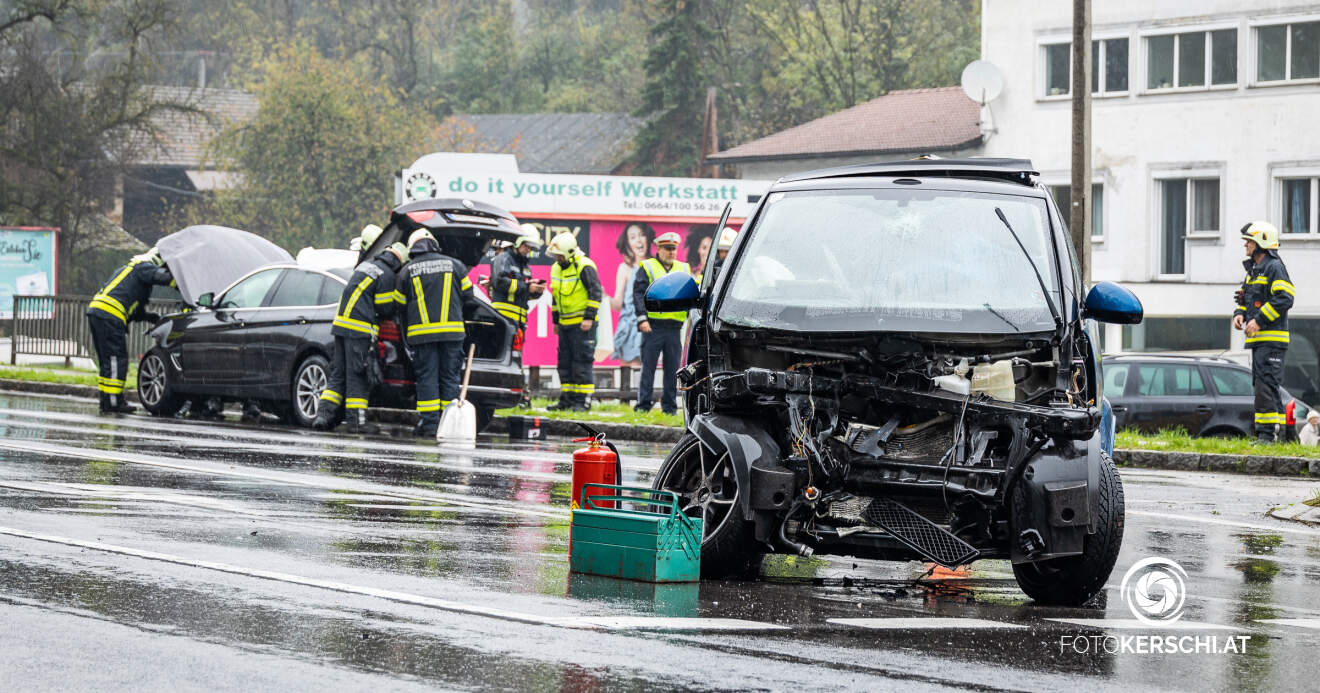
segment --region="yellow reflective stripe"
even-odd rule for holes
[[[511,280],[507,294],[507,301],[513,301],[515,300],[518,283],[517,279]]]
[[[1251,279],[1246,282],[1247,284],[1251,284],[1253,285],[1258,284],[1262,285],[1270,283],[1266,276],[1262,275]]]
[[[122,269],[120,273],[116,276],[106,285],[102,289],[94,298],[104,298],[113,301],[118,305],[120,303],[107,295],[115,288],[131,273],[137,262],[131,262]],[[122,305],[118,306],[122,309]]]
[[[525,318],[527,314],[527,310],[517,305],[503,302],[493,302],[491,305],[499,312],[507,317],[514,318]]]
[[[102,384],[98,384],[98,390],[103,393],[110,394],[120,394],[124,391],[124,386],[114,386]]]
[[[428,412],[437,411],[441,408],[442,404],[440,399],[432,399],[434,400],[417,401],[416,406],[416,410],[419,412]]]
[[[426,305],[425,296],[419,276],[414,276],[412,280],[414,295],[417,299],[420,318],[422,323],[429,323],[429,317]]]
[[[406,335],[410,337],[428,334],[449,333],[453,333],[464,332],[465,328],[463,322],[449,322],[445,323],[432,323],[410,326],[407,328]]]
[[[444,275],[441,313],[439,322],[443,324],[450,324],[449,315],[450,303],[453,274],[446,271]]]
[[[1271,321],[1278,319],[1280,314],[1277,311],[1271,304],[1267,303],[1261,307],[1261,313],[1267,317]]]
[[[1286,423],[1286,415],[1283,413],[1256,413],[1254,416],[1254,423],[1263,423],[1267,424],[1272,423]]]
[[[472,284],[468,277],[463,276],[460,282],[460,290],[468,290],[472,288]]]
[[[590,308],[599,308],[600,302],[588,299],[586,306]]]
[[[1235,312],[1240,311],[1245,312],[1246,308],[1243,306],[1238,306],[1235,308]]]
[[[1281,291],[1293,296],[1295,296],[1295,287],[1289,282],[1285,280],[1275,280],[1271,286],[1271,293]]]
[[[349,300],[339,316],[347,319],[356,305],[361,295],[366,288],[374,279],[368,276],[361,280],[351,295]]]
[[[342,398],[337,392],[327,389],[321,393],[320,399],[328,401],[337,404],[342,404]]]
[[[1276,342],[1289,343],[1289,333],[1286,331],[1258,331],[1254,336],[1246,338],[1245,343],[1266,342]]]
[[[96,309],[106,313],[126,323],[127,319],[121,308],[114,304],[108,303],[98,298],[92,300],[89,304],[89,308]]]
[[[346,409],[367,409],[367,400],[364,398],[350,398],[347,398],[346,405]]]
[[[333,326],[341,327],[347,329],[360,332],[374,336],[378,335],[378,327],[374,325],[342,316],[336,316],[332,323]]]
[[[378,305],[391,303],[395,302],[394,292],[377,293],[374,298],[374,304]]]

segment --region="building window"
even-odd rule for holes
[[[1147,89],[1152,90],[1182,88],[1204,88],[1208,86],[1231,85],[1237,83],[1237,33],[1234,29],[1150,36],[1147,40]]]
[[[1092,230],[1092,239],[1096,241],[1102,240],[1104,236],[1103,223],[1103,193],[1104,187],[1102,183],[1093,183],[1091,189],[1092,212],[1091,216]],[[1052,185],[1048,188],[1057,205],[1066,225],[1071,218],[1071,185]]]
[[[1263,82],[1320,78],[1320,21],[1259,27],[1256,31],[1257,45],[1257,81]]]
[[[1128,38],[1093,40],[1092,45],[1092,93],[1099,95],[1127,92],[1129,87],[1128,66]],[[1048,44],[1044,46],[1045,86],[1045,96],[1062,96],[1070,94],[1071,78],[1071,43]]]
[[[1160,275],[1185,275],[1186,239],[1189,235],[1217,234],[1219,230],[1219,180],[1215,178],[1172,178],[1159,180],[1161,207],[1160,227],[1161,231],[1161,250]]]
[[[1122,327],[1122,351],[1200,351],[1207,350],[1224,351],[1230,348],[1230,318],[1226,317],[1177,317],[1145,318],[1141,324]]]
[[[1320,196],[1320,178],[1310,177],[1280,178],[1282,204],[1281,217],[1283,221],[1281,231],[1287,234],[1307,233],[1312,234],[1320,233],[1320,228],[1317,228],[1317,200]]]

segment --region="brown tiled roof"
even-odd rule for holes
[[[896,91],[864,103],[712,155],[707,159],[727,163],[848,155],[859,155],[904,152],[930,152],[955,150],[976,144],[981,140],[979,105],[968,98],[959,87],[936,88]]]
[[[195,169],[202,164],[208,142],[227,125],[248,120],[257,114],[258,102],[255,96],[245,91],[231,89],[168,87],[152,87],[152,92],[158,100],[187,104],[201,110],[201,114],[166,112],[157,116],[154,121],[158,131],[154,142],[145,143],[137,164],[151,166],[177,166]]]

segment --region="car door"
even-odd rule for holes
[[[329,277],[319,272],[298,268],[286,268],[268,299],[249,324],[249,340],[244,352],[245,365],[254,375],[254,385],[266,397],[279,398],[287,395],[290,374],[310,324],[333,313],[334,303],[322,304],[322,297],[324,286]]]
[[[1162,362],[1134,363],[1129,379],[1136,379],[1128,388],[1133,398],[1129,413],[1129,425],[1148,431],[1181,428],[1193,435],[1200,434],[1214,412],[1213,399],[1208,393],[1198,365],[1194,363]]]
[[[1120,430],[1128,426],[1131,406],[1131,397],[1127,394],[1130,372],[1132,364],[1119,362],[1120,363],[1104,363],[1103,368],[1103,386],[1104,396],[1109,400],[1114,417],[1116,430]]]
[[[1254,418],[1254,390],[1251,372],[1247,369],[1228,366],[1209,365],[1205,367],[1214,390],[1216,402],[1216,414],[1211,427],[1229,427],[1244,435],[1249,435],[1253,432]]]
[[[205,325],[201,334],[190,335],[191,339],[184,346],[181,356],[185,370],[192,371],[205,387],[205,391],[218,395],[245,396],[252,394],[246,390],[255,379],[248,370],[244,358],[244,350],[250,339],[249,325],[270,293],[283,270],[279,268],[270,268],[257,271],[239,280],[213,302],[212,319]]]

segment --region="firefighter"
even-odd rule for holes
[[[709,278],[710,283],[714,282],[719,270],[728,254],[737,235],[738,231],[727,226],[722,229],[717,246],[715,260],[711,263],[712,269],[705,273]]]
[[[129,323],[135,321],[158,322],[161,316],[145,310],[154,286],[174,285],[174,281],[157,248],[153,247],[145,253],[133,257],[127,265],[115,272],[111,279],[95,294],[86,311],[99,366],[98,387],[101,413],[130,413],[134,409],[125,399],[123,393],[128,365],[127,331]]]
[[[490,289],[492,304],[496,311],[513,321],[521,330],[525,326],[528,314],[529,300],[540,297],[545,289],[544,281],[532,277],[529,260],[530,254],[541,245],[536,227],[530,224],[522,224],[523,234],[509,247],[495,256],[491,264]]]
[[[365,259],[364,255],[369,251],[371,247],[383,232],[380,226],[373,224],[369,224],[364,226],[359,235],[350,240],[348,249],[359,252],[357,263],[361,263]]]
[[[334,428],[339,406],[345,407],[349,433],[371,433],[377,429],[366,424],[366,411],[370,393],[367,378],[368,359],[378,331],[377,319],[392,316],[403,297],[395,290],[396,276],[407,256],[407,248],[401,243],[396,243],[356,267],[343,292],[331,326],[334,344],[329,383],[322,393],[313,427],[319,430],[330,430]]]
[[[463,348],[465,337],[464,309],[473,307],[476,303],[467,267],[457,260],[444,254],[434,236],[427,229],[418,229],[408,239],[410,261],[399,274],[399,290],[404,300],[404,336],[412,359],[416,389],[416,408],[420,419],[413,433],[420,437],[435,437],[441,412],[459,393],[463,362]]]
[[[356,263],[360,265],[365,259],[365,254],[384,231],[376,224],[367,224],[362,229],[359,235],[349,241],[348,249],[359,253]],[[321,399],[326,399],[323,392],[331,391],[336,408],[340,404],[345,390],[345,374],[343,370],[335,371],[333,367],[326,388],[322,393]],[[336,424],[336,419],[330,419],[321,424],[314,421],[313,426],[321,430],[331,430]],[[331,364],[339,362],[342,357],[338,352],[339,344],[337,340],[332,346]]]
[[[1278,427],[1286,422],[1280,388],[1289,336],[1287,314],[1295,299],[1295,290],[1285,266],[1278,253],[1279,230],[1266,221],[1253,221],[1242,227],[1241,232],[1247,258],[1243,263],[1247,275],[1235,296],[1237,305],[1233,319],[1233,328],[1245,331],[1245,346],[1252,351],[1252,367],[1255,401],[1254,421],[1257,444],[1276,442]]]
[[[664,275],[679,272],[691,274],[690,265],[675,258],[680,239],[676,232],[666,232],[656,238],[657,255],[642,262],[634,280],[633,295],[634,305],[638,318],[638,328],[642,335],[642,368],[638,392],[638,401],[634,409],[642,412],[649,411],[653,405],[653,389],[657,362],[663,355],[663,389],[661,408],[667,414],[677,413],[677,370],[681,355],[681,327],[687,316],[685,312],[648,312],[645,307],[645,294],[650,285]]]
[[[547,254],[557,259],[551,270],[552,318],[558,338],[558,371],[561,387],[559,401],[549,408],[588,411],[594,389],[593,365],[596,340],[594,326],[602,294],[602,289],[595,263],[578,248],[574,235],[569,231],[554,236],[547,250]]]

